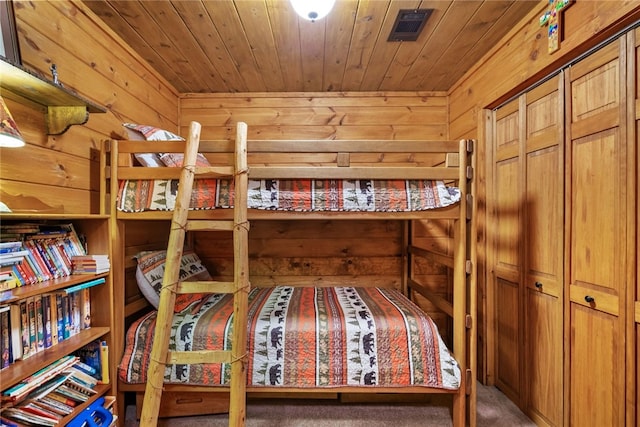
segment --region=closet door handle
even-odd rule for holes
[[[591,296],[587,295],[586,294],[585,298],[584,298],[587,303],[591,303],[595,302],[595,298]]]
[[[534,284],[535,287],[539,289],[541,289],[543,286],[544,285],[540,282],[538,281],[537,280]]]

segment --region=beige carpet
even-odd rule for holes
[[[444,427],[452,425],[448,406],[444,404],[436,404],[341,403],[333,401],[268,399],[270,400],[248,401],[246,427],[344,427],[355,426],[378,427],[388,426],[401,427]],[[478,384],[478,427],[501,427],[534,426],[536,425],[528,418],[496,388],[483,386]],[[184,427],[225,427],[229,424],[227,415],[211,415],[165,419],[159,422],[159,426]],[[135,418],[135,407],[129,406],[127,410],[125,427],[135,427],[139,425]]]

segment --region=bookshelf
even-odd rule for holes
[[[0,306],[20,302],[28,298],[71,288],[98,279],[104,279],[104,283],[89,287],[91,315],[91,327],[80,330],[75,334],[37,352],[22,360],[17,360],[0,371],[1,376],[0,391],[4,392],[45,367],[97,340],[106,342],[108,346],[112,347],[112,331],[113,293],[112,278],[110,272],[93,275],[89,274],[70,275],[37,283],[0,291]],[[86,214],[37,214],[0,214],[0,226],[27,223],[50,225],[65,224],[72,224],[77,234],[83,236],[88,254],[111,254],[109,215]],[[86,408],[101,397],[110,397],[116,394],[113,370],[109,369],[109,380],[96,386],[97,392],[86,401],[77,405],[73,413],[63,418],[59,425],[65,425]],[[107,365],[111,366],[110,360]]]

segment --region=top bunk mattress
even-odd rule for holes
[[[460,201],[460,190],[456,187],[446,185],[443,181],[423,180],[350,180],[328,179],[324,180],[310,179],[270,179],[250,180],[248,188],[248,209],[305,212],[414,212],[447,207]],[[117,200],[117,210],[123,212],[166,211],[174,209],[179,180],[120,180]],[[233,207],[234,193],[233,180],[200,179],[194,181],[190,205],[191,210],[201,210]]]

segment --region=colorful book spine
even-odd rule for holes
[[[31,355],[38,353],[37,342],[36,315],[35,300],[34,296],[27,299],[27,307],[29,326],[30,354]]]
[[[71,302],[71,335],[75,335],[79,333],[81,328],[81,299],[79,291],[78,292],[74,292],[68,295]]]
[[[68,339],[71,335],[72,327],[72,318],[71,303],[69,295],[64,294],[62,297],[63,317],[63,335],[64,339]]]
[[[23,348],[22,327],[22,322],[20,310],[20,302],[9,304],[10,312],[9,317],[11,332],[10,330],[11,342],[12,357],[13,361],[22,359],[24,347]]]
[[[55,302],[56,316],[57,326],[56,324],[58,341],[62,341],[65,339],[64,332],[64,318],[63,297],[63,293],[59,292],[55,292]]]
[[[42,295],[34,295],[35,305],[36,327],[36,338],[37,352],[44,350],[44,325],[43,314],[42,299]]]
[[[105,283],[105,278],[98,278],[96,279],[87,281],[71,287],[65,288],[64,291],[68,294],[70,294],[78,291],[82,289],[88,288]]]
[[[59,340],[58,339],[58,331],[57,312],[56,297],[55,293],[50,293],[45,295],[48,300],[49,308],[50,321],[51,335],[51,344],[54,345],[58,344]]]
[[[52,340],[51,310],[50,297],[48,294],[43,294],[42,297],[43,326],[44,344],[44,349],[49,348],[53,345]]]
[[[30,331],[29,330],[28,304],[26,300],[19,301],[19,306],[21,325],[21,331],[22,353],[22,358],[25,359],[31,355]]]
[[[10,310],[10,309],[10,306],[0,306],[0,370],[9,367],[11,363],[13,363],[12,357],[11,340]]]
[[[91,327],[91,297],[89,288],[85,288],[77,292],[80,294],[81,312],[81,323],[82,321],[81,328],[83,329],[87,329]]]

